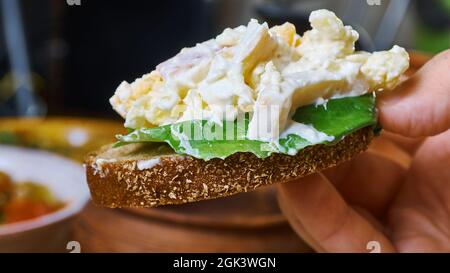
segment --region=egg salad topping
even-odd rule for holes
[[[333,12],[326,10],[318,10],[311,13],[309,20],[312,28],[301,36],[296,33],[295,26],[289,23],[269,28],[267,23],[260,23],[253,19],[245,26],[226,29],[214,39],[198,44],[194,47],[182,49],[179,54],[157,66],[155,70],[131,83],[122,82],[110,100],[113,107],[125,120],[125,126],[133,129],[148,128],[190,120],[208,120],[220,124],[224,121],[234,121],[242,112],[251,114],[247,135],[249,139],[272,142],[287,132],[326,139],[326,135],[316,132],[312,128],[292,123],[290,118],[298,107],[313,104],[324,104],[330,99],[363,95],[369,92],[394,88],[409,65],[408,52],[396,45],[391,50],[372,53],[355,51],[354,46],[359,34],[349,26],[344,26],[342,22]]]

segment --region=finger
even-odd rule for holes
[[[450,50],[446,50],[433,58],[408,80],[404,82],[395,90],[379,94],[377,101],[379,112],[379,120],[383,128],[389,131],[410,137],[427,136],[438,134],[450,128]]]
[[[314,250],[318,252],[326,252],[314,239],[311,235],[305,228],[302,223],[298,219],[295,211],[290,207],[291,205],[289,201],[282,197],[280,191],[278,191],[278,200],[279,206],[284,215],[289,222],[291,226],[294,230],[301,238],[304,242]]]
[[[422,137],[416,138],[411,138],[383,130],[381,134],[381,136],[391,141],[410,155],[414,155],[417,150],[423,142],[426,139]]]
[[[350,162],[335,168],[323,172],[333,183],[341,195],[351,204],[363,207],[375,216],[379,218],[383,217],[398,191],[401,185],[402,179],[406,172],[404,168],[400,166],[396,163],[379,156],[368,152],[360,155]]]
[[[364,208],[379,219],[384,218],[387,209],[390,205],[395,195],[397,194],[404,176],[411,162],[411,156],[406,152],[388,139],[383,134],[381,137],[375,138],[369,147],[368,151],[356,157],[352,160],[344,163],[338,166],[324,171],[324,175],[330,180],[344,198],[346,200],[354,206],[359,206]]]
[[[401,139],[401,140],[392,136],[389,137],[384,134],[381,137],[373,139],[367,151],[372,154],[377,155],[382,158],[384,158],[397,164],[404,169],[408,169],[410,165],[412,160],[412,156],[404,149],[393,141],[391,140],[401,141],[404,146],[407,140]],[[414,143],[407,143],[412,145]]]
[[[428,138],[418,150],[412,164],[411,169],[394,205],[389,214],[389,221],[392,232],[392,237],[400,251],[406,252],[419,251],[429,251],[434,252],[443,251],[450,252],[450,170],[449,166],[450,158],[450,130],[439,135]]]
[[[293,182],[279,185],[279,193],[280,207],[295,230],[301,237],[305,236],[305,240],[317,251],[336,252],[367,252],[367,244],[371,241],[376,241],[380,243],[383,252],[393,252],[395,249],[383,233],[378,230],[346,203],[333,186],[323,175],[315,174]]]

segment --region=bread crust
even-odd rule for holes
[[[118,148],[104,147],[99,151],[89,154],[85,161],[87,179],[93,201],[96,205],[113,208],[124,207],[152,207],[170,204],[179,204],[228,196],[242,192],[252,191],[260,187],[277,183],[290,181],[337,165],[352,158],[367,149],[374,135],[372,127],[367,127],[354,132],[333,145],[314,145],[299,151],[297,155],[293,156],[274,154],[264,159],[257,158],[253,153],[236,153],[224,159],[214,159],[206,161],[189,156],[179,155],[169,152],[147,153],[145,144],[133,144]],[[161,149],[154,146],[150,149]]]

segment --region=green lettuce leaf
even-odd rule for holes
[[[143,128],[135,130],[127,135],[117,135],[118,141],[115,147],[132,143],[157,142],[167,142],[178,154],[188,154],[206,160],[214,158],[223,158],[238,152],[250,152],[261,158],[266,157],[273,153],[294,154],[305,147],[320,143],[312,143],[298,135],[291,134],[279,139],[277,143],[271,143],[255,140],[251,140],[246,137],[250,117],[246,116],[239,121],[225,122],[221,125],[201,120],[188,121],[152,128]],[[317,130],[333,137],[335,143],[347,135],[363,127],[376,125],[377,121],[375,106],[375,99],[373,95],[369,94],[357,97],[349,97],[330,100],[325,104],[317,106],[311,105],[298,108],[292,118],[294,121],[312,126]],[[328,141],[324,141],[319,144],[328,144]]]

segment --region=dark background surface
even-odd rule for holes
[[[104,99],[109,97],[122,80],[132,81],[143,74],[152,71],[157,64],[174,55],[182,48],[186,46],[193,46],[198,41],[206,40],[212,35],[210,27],[212,25],[211,12],[201,1],[181,1],[177,0],[161,1],[124,1],[116,0],[106,3],[102,1],[88,1],[82,8],[74,7],[68,9],[65,21],[63,36],[70,46],[68,51],[66,80],[64,86],[66,101],[73,101],[73,105],[77,108],[85,107],[103,112],[111,108]]]

